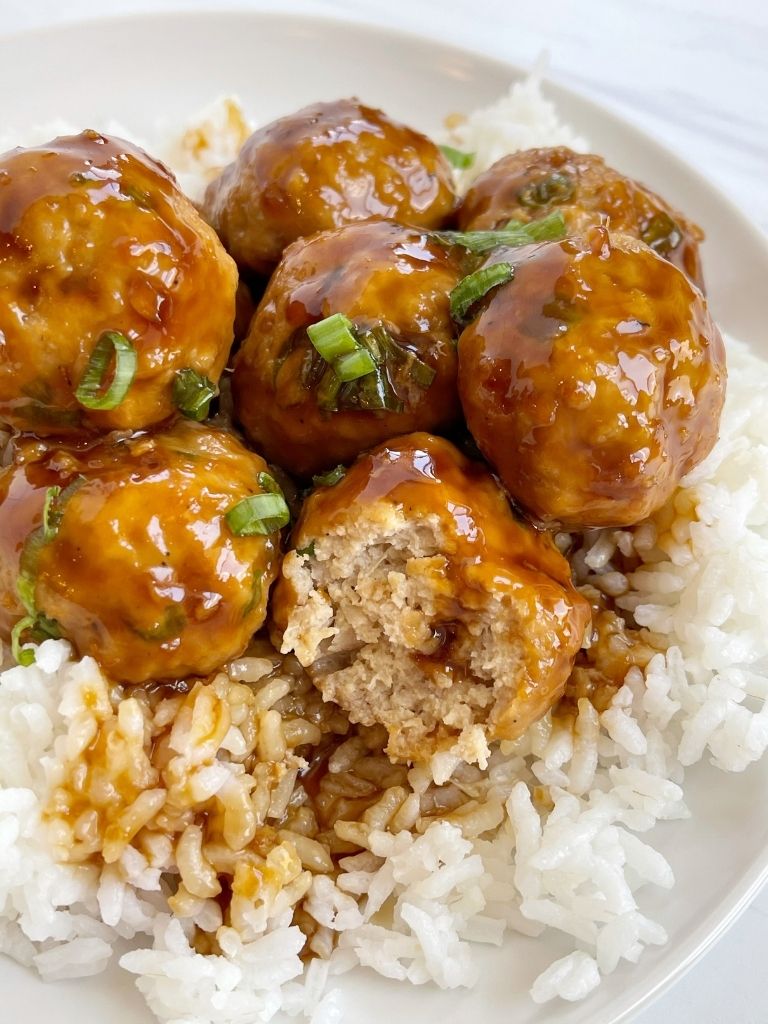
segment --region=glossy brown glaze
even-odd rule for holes
[[[703,279],[698,247],[704,236],[701,229],[644,186],[607,166],[600,156],[576,153],[565,146],[522,151],[505,156],[477,178],[468,192],[458,214],[461,230],[498,229],[512,219],[528,222],[556,210],[562,211],[570,232],[579,233],[593,225],[603,223],[613,231],[629,234],[642,240],[685,272],[693,282],[703,289]]]
[[[223,516],[239,501],[262,490],[258,477],[267,464],[244,448],[231,433],[182,420],[171,429],[61,448],[26,447],[0,480],[0,577],[3,632],[22,611],[14,594],[21,550],[30,531],[39,523],[47,486],[66,486],[81,477],[80,485],[66,501],[57,534],[39,550],[34,579],[36,609],[57,622],[81,655],[93,655],[113,679],[134,683],[205,675],[241,653],[264,620],[269,589],[279,566],[279,536],[234,536]]]
[[[515,264],[515,278],[492,295],[481,315],[464,330],[459,343],[460,391],[469,430],[513,497],[542,522],[572,527],[629,525],[646,517],[669,498],[683,476],[709,452],[716,441],[726,382],[724,345],[703,298],[683,273],[637,240],[594,227],[587,236],[497,253],[492,259],[509,259]]]
[[[352,460],[360,451],[397,434],[416,429],[442,429],[459,416],[456,376],[455,330],[450,315],[449,293],[462,276],[457,261],[445,247],[431,243],[427,234],[382,220],[346,226],[296,243],[287,250],[251,322],[249,334],[235,360],[233,386],[236,415],[256,447],[270,460],[301,476]],[[361,330],[383,325],[398,343],[437,372],[427,388],[417,385],[405,369],[396,376],[394,363],[388,369],[403,407],[401,411],[343,408],[330,413],[318,405],[318,384],[326,366],[308,339],[305,328],[334,313],[343,313]]]
[[[43,147],[13,150],[0,157],[0,423],[42,434],[66,434],[85,429],[140,428],[163,420],[173,412],[172,385],[176,371],[190,366],[216,382],[225,364],[231,343],[237,273],[233,262],[164,167],[131,144],[88,131],[76,136],[58,138]],[[103,331],[120,331],[133,342],[138,355],[136,375],[124,401],[113,410],[95,411],[81,407],[73,395],[98,340]]]
[[[402,509],[415,526],[429,517],[438,518],[443,536],[445,563],[435,595],[434,645],[431,651],[414,655],[414,671],[440,676],[444,687],[446,678],[471,678],[470,655],[478,640],[467,631],[467,623],[482,612],[500,615],[505,601],[511,600],[516,610],[510,625],[520,640],[522,668],[509,699],[496,704],[487,722],[490,739],[515,738],[550,708],[562,693],[590,617],[590,605],[573,587],[569,565],[548,535],[515,518],[502,490],[484,466],[465,457],[449,441],[422,432],[391,440],[359,458],[337,485],[317,488],[306,501],[292,537],[292,546],[302,550],[322,536],[334,536],[351,513],[362,516],[376,503],[387,503]],[[283,576],[275,587],[272,614],[277,637],[285,628],[297,595]]]
[[[387,117],[383,112],[350,99],[314,104],[257,130],[245,143],[236,161],[208,186],[202,210],[240,266],[267,274],[277,263],[284,249],[298,238],[348,223],[373,218],[390,218],[414,226],[439,227],[453,211],[456,204],[451,168],[436,145],[423,135]]]

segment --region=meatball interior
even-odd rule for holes
[[[638,238],[681,269],[703,291],[703,279],[698,247],[704,236],[700,228],[643,185],[609,167],[600,156],[576,153],[564,146],[521,151],[504,156],[476,179],[467,193],[458,214],[461,230],[496,230],[512,219],[528,222],[555,210],[563,212],[570,233],[579,233],[596,224],[605,224],[611,231],[626,233]]]
[[[438,430],[449,426],[460,414],[457,390],[456,329],[451,318],[449,294],[462,276],[459,263],[446,247],[431,241],[427,233],[383,221],[373,221],[328,231],[290,245],[269,284],[234,363],[233,392],[236,415],[254,445],[268,458],[301,477],[353,459],[359,452],[397,434],[418,429]],[[330,409],[323,396],[330,369],[308,338],[306,328],[335,313],[345,314],[360,333],[385,331],[386,343],[379,370],[344,387]]]
[[[512,496],[542,523],[576,528],[631,525],[648,516],[668,500],[684,475],[707,455],[716,441],[726,382],[725,353],[722,339],[702,296],[682,272],[636,239],[594,227],[587,235],[493,254],[492,261],[511,261],[515,277],[493,293],[479,316],[463,331],[459,344],[459,379],[461,399],[470,432]]]
[[[2,605],[5,623],[21,612],[14,584],[21,568],[35,611],[54,621],[82,656],[93,655],[112,678],[131,683],[205,675],[241,653],[265,618],[269,588],[279,568],[279,534],[236,536],[225,517],[242,500],[271,488],[267,466],[260,457],[246,450],[230,432],[180,420],[172,429],[66,448],[46,448],[6,469],[0,482],[0,513]],[[39,523],[48,497],[48,536],[27,532]],[[23,506],[25,518],[36,507],[23,539],[19,511]],[[56,501],[50,503],[50,487],[63,488]]]
[[[202,210],[240,266],[266,274],[276,265],[284,249],[297,238],[352,222],[378,217],[430,228],[439,227],[457,206],[451,168],[438,146],[422,134],[351,98],[337,101],[313,104],[257,130],[247,141],[237,157],[207,188]]]
[[[41,147],[13,150],[0,157],[0,423],[42,435],[75,433],[80,430],[138,429],[161,421],[174,412],[173,387],[177,371],[190,368],[215,383],[224,368],[232,340],[237,269],[210,227],[203,221],[166,168],[134,145],[87,130],[76,136],[58,138]],[[104,332],[120,332],[135,350],[135,370],[125,395],[115,407],[92,408],[77,401],[76,392]],[[104,381],[109,380],[109,366],[104,366]]]
[[[419,433],[396,439],[361,457],[337,485],[318,488],[306,501],[293,536],[294,549],[287,554],[273,600],[274,636],[284,653],[292,651],[312,675],[325,700],[336,701],[356,723],[385,725],[389,734],[388,755],[401,759],[421,759],[457,741],[467,760],[484,759],[487,740],[516,738],[560,697],[590,616],[589,604],[573,588],[568,564],[549,537],[515,519],[500,488],[482,465],[471,462],[446,440]]]

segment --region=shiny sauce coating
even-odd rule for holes
[[[481,314],[461,335],[459,347],[461,398],[469,430],[513,497],[543,523],[580,527],[630,525],[646,517],[669,498],[684,474],[708,454],[716,440],[726,381],[724,342],[700,293],[679,270],[634,239],[594,227],[588,235],[495,254],[492,261],[511,259],[515,268],[515,278],[492,294]]]
[[[0,157],[0,423],[42,435],[66,435],[84,430],[136,429],[159,422],[174,412],[172,387],[176,371],[189,367],[216,382],[224,367],[231,344],[237,280],[235,265],[165,167],[128,142],[87,131],[34,148],[13,150]],[[136,372],[124,399],[112,409],[88,409],[77,402],[75,392],[102,332],[121,332],[136,350]]]

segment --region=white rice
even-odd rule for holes
[[[737,342],[729,342],[729,391],[718,446],[687,479],[669,507],[633,530],[593,531],[579,557],[583,577],[612,595],[667,648],[642,671],[634,668],[602,714],[582,699],[573,730],[549,715],[517,742],[492,751],[478,806],[430,825],[423,834],[383,832],[354,822],[355,836],[367,850],[344,861],[338,880],[316,874],[305,907],[326,935],[329,957],[304,967],[298,955],[305,937],[291,921],[291,909],[270,918],[257,938],[244,942],[233,928],[218,929],[222,956],[201,956],[190,946],[191,924],[171,917],[161,893],[159,876],[136,849],[106,869],[56,864],[41,818],[51,780],[57,773],[88,693],[105,685],[93,660],[73,661],[63,640],[44,643],[33,666],[8,669],[0,680],[0,950],[52,979],[90,975],[108,964],[116,935],[138,947],[121,958],[159,1020],[203,1024],[267,1021],[280,1011],[324,1024],[343,1020],[343,995],[327,979],[361,965],[390,978],[448,988],[471,985],[476,978],[475,945],[554,930],[571,937],[574,951],[529,980],[534,1001],[581,999],[623,960],[635,962],[646,946],[666,942],[665,928],[642,912],[644,886],[673,887],[672,868],[646,839],[657,820],[685,819],[684,769],[706,757],[725,771],[742,771],[768,748],[768,633],[762,621],[768,601],[768,367]],[[530,81],[453,130],[455,142],[477,153],[475,173],[511,147],[581,143]],[[207,143],[195,158],[171,146],[187,187],[198,193],[211,170],[232,156],[231,110],[223,100],[205,114]],[[612,565],[616,550],[641,556],[640,568],[626,576]],[[430,782],[426,769],[413,769],[409,782],[418,795]],[[57,124],[18,142],[38,141],[68,127]],[[241,671],[263,676],[269,665],[243,665]],[[210,899],[201,913],[216,914]],[[446,777],[457,765],[438,766]],[[397,815],[408,820],[407,800]]]

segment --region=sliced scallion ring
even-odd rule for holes
[[[11,632],[11,645],[12,655],[14,659],[19,665],[28,666],[34,663],[35,659],[35,653],[33,648],[23,646],[22,641],[23,634],[34,627],[36,620],[34,616],[28,615],[18,621],[14,626]]]
[[[45,498],[43,510],[43,537],[45,542],[52,540],[56,534],[58,527],[58,523],[55,516],[55,505],[60,495],[62,490],[60,486],[51,486],[47,488]]]
[[[333,486],[341,480],[346,475],[346,470],[344,466],[340,464],[326,473],[315,475],[311,478],[314,486],[320,486],[329,487]]]
[[[446,144],[438,146],[448,161],[455,169],[460,170],[468,169],[473,165],[475,158],[475,152],[466,152]]]
[[[137,354],[133,343],[119,331],[105,331],[98,340],[75,392],[75,397],[79,404],[91,410],[110,410],[119,406],[125,398],[136,373],[137,363]]]
[[[331,363],[343,356],[352,354],[359,349],[359,344],[355,336],[352,322],[344,314],[336,313],[308,327],[307,334],[312,344],[320,355],[326,362]]]
[[[548,215],[527,223],[512,220],[503,228],[496,230],[462,232],[458,231],[435,232],[432,237],[441,244],[459,246],[472,254],[481,255],[501,246],[516,247],[544,241],[560,241],[566,236],[566,224],[561,212],[556,211]]]
[[[290,520],[290,512],[282,494],[267,492],[250,496],[242,500],[227,511],[226,520],[232,533],[238,536],[266,535],[282,529]]]
[[[337,358],[333,365],[334,371],[341,382],[347,382],[356,380],[374,371],[376,367],[376,363],[369,351],[359,347],[354,351]]]
[[[208,416],[211,401],[218,393],[218,389],[212,381],[191,367],[187,367],[176,372],[173,383],[172,392],[172,399],[175,406],[185,417],[200,422]]]
[[[480,269],[462,279],[450,294],[451,315],[456,322],[460,324],[464,323],[470,309],[493,288],[511,280],[514,275],[514,267],[509,263],[497,263]]]

